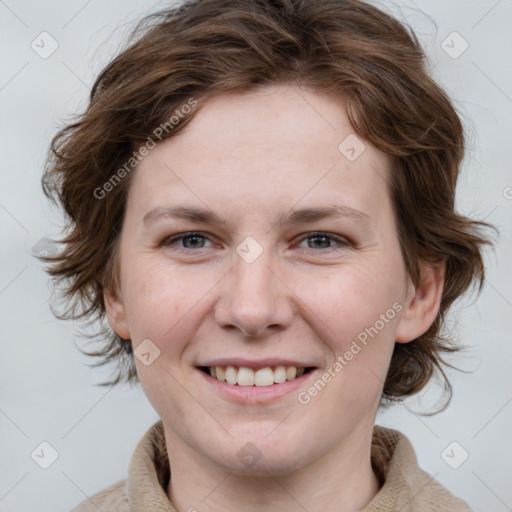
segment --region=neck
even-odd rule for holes
[[[286,475],[271,475],[263,476],[239,475],[221,468],[210,460],[198,456],[197,452],[166,431],[166,440],[168,452],[171,459],[171,477],[167,490],[168,497],[178,512],[212,512],[220,510],[231,512],[242,510],[246,512],[261,512],[261,510],[277,510],[284,512],[303,510],[310,512],[350,512],[361,511],[379,491],[379,482],[371,467],[371,446],[372,430],[364,436],[356,432],[340,446],[331,450],[306,466]]]

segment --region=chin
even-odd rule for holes
[[[276,477],[289,475],[302,467],[305,462],[298,457],[291,455],[288,457],[276,457],[270,453],[262,453],[260,459],[252,462],[248,461],[247,462],[239,460],[235,453],[235,458],[225,469],[234,474],[242,476],[263,477],[269,477],[270,475]]]
[[[290,437],[277,436],[272,440],[267,431],[265,435],[259,436],[254,435],[239,436],[236,441],[231,440],[223,452],[221,460],[215,460],[228,471],[240,475],[248,475],[258,477],[281,476],[290,474],[307,464],[304,448],[304,436],[298,436],[295,444]],[[216,453],[213,458],[217,459],[220,454]]]

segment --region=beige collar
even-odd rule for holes
[[[381,482],[381,489],[362,512],[424,512],[428,511],[443,512],[472,512],[466,504],[453,496],[429,475],[419,468],[414,450],[406,437],[396,430],[375,426],[373,431],[372,452],[372,465]],[[125,489],[130,509],[136,511],[147,510],[167,512],[177,512],[166,495],[166,491],[170,476],[169,463],[165,442],[162,420],[160,420],[149,429],[139,443],[131,459],[128,478]]]

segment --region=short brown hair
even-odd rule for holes
[[[342,99],[355,132],[388,155],[394,165],[389,187],[397,220],[399,239],[407,271],[416,285],[419,278],[419,262],[446,261],[445,284],[438,316],[427,332],[408,344],[396,344],[383,391],[383,404],[421,391],[436,369],[440,372],[451,395],[451,388],[443,369],[443,354],[459,350],[452,340],[441,335],[445,314],[454,301],[476,281],[481,289],[485,275],[481,247],[492,242],[482,232],[489,224],[464,217],[454,211],[455,188],[465,144],[462,124],[450,99],[427,73],[425,55],[414,33],[395,18],[360,0],[193,0],[146,17],[136,26],[124,50],[102,70],[91,91],[89,106],[74,122],[61,129],[52,140],[43,180],[44,194],[63,205],[69,226],[61,252],[47,259],[51,276],[64,284],[63,297],[68,300],[66,310],[58,317],[99,321],[102,349],[84,353],[100,358],[99,365],[112,361],[118,363],[116,376],[102,385],[113,385],[122,381],[138,382],[130,340],[122,339],[107,325],[103,289],[117,281],[117,248],[130,178],[126,163],[160,126],[169,126],[169,116],[192,98],[202,101],[221,92],[238,92],[271,84],[299,85]],[[183,117],[158,139],[163,140],[181,131],[198,110]]]

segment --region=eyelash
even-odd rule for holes
[[[187,238],[192,238],[197,237],[207,239],[209,238],[200,232],[186,232],[175,236],[167,238],[160,245],[164,247],[169,247],[178,242]],[[300,241],[311,239],[324,237],[333,240],[338,243],[343,247],[346,247],[351,245],[349,241],[342,237],[325,232],[313,232],[308,234],[308,236],[303,237]],[[329,247],[324,250],[338,250],[341,248]],[[186,251],[195,249],[179,247],[179,250],[183,250]],[[316,251],[323,250],[321,249],[309,249]],[[205,249],[203,246],[197,249],[198,250]]]

